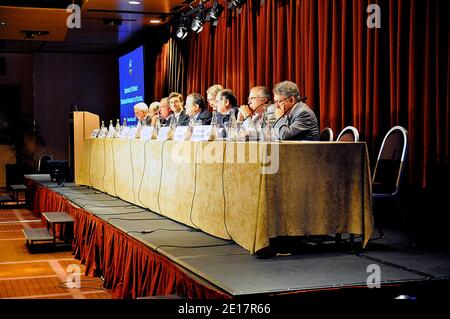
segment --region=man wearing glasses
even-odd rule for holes
[[[170,108],[169,102],[169,98],[168,97],[164,97],[160,102],[159,112],[160,118],[160,124],[163,126],[168,125],[168,119],[172,112],[172,111]]]
[[[210,111],[208,110],[203,97],[198,93],[192,93],[187,96],[186,101],[186,114],[190,116],[194,123],[202,123],[199,125],[210,125],[212,116]]]
[[[273,90],[274,96],[274,102],[276,106],[275,114],[276,120],[274,127],[275,130],[281,140],[300,140],[319,141],[319,131],[317,118],[314,113],[305,103],[301,102],[299,89],[295,83],[289,81],[285,81],[275,85]]]
[[[255,127],[258,126],[259,122],[262,118],[264,111],[271,101],[271,94],[268,88],[261,86],[256,86],[251,89],[248,98],[248,105],[241,105],[239,109],[238,120],[239,122],[243,121],[243,127],[246,128],[250,126],[252,121]]]

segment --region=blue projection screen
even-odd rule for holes
[[[133,51],[120,57],[119,59],[120,105],[120,120],[123,125],[123,119],[126,118],[128,125],[137,125],[137,120],[135,117],[133,108],[136,103],[144,101],[144,57],[143,46],[140,46]]]

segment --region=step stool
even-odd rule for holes
[[[30,229],[22,229],[23,232],[26,239],[26,246],[32,248],[34,242],[38,241],[42,241],[55,242],[55,238],[54,237],[49,231],[47,228],[34,228]]]
[[[19,205],[19,194],[20,192],[24,192],[25,196],[25,202],[26,200],[26,191],[28,190],[27,186],[26,186],[22,184],[12,184],[14,185],[10,185],[11,189],[13,190],[14,196],[17,202],[17,205]]]
[[[5,204],[3,203],[10,202],[12,201],[12,198],[8,195],[1,195],[0,198],[0,206],[2,206]]]

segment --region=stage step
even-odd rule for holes
[[[34,228],[30,229],[24,229],[22,230],[27,241],[27,245],[30,241],[30,244],[33,244],[34,241],[54,241],[54,239],[53,235],[49,232],[47,228]]]
[[[17,205],[19,205],[19,194],[20,192],[24,192],[25,196],[25,203],[26,201],[26,193],[28,189],[26,185],[22,184],[14,184],[10,186],[14,194],[14,197],[16,200]]]
[[[8,195],[1,195],[0,198],[0,205],[2,205],[6,202],[11,202],[12,200],[12,198]]]

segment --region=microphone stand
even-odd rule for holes
[[[261,106],[270,104],[267,102],[265,103],[263,103],[261,104],[250,112],[248,116],[244,119],[243,118],[243,122],[244,122],[256,112],[256,110],[258,110]]]
[[[78,112],[78,108],[76,103],[84,96],[84,93],[83,93],[80,95],[75,99],[73,101],[71,104],[71,110],[76,109],[74,110]]]
[[[261,106],[271,104],[267,102],[264,103],[263,103],[258,106],[249,113],[242,122],[243,124],[249,117],[251,121],[251,117]],[[240,133],[242,128],[242,125],[241,125],[238,130],[238,137]],[[247,140],[247,137],[246,138]]]

